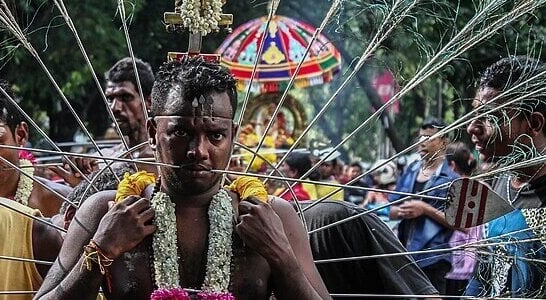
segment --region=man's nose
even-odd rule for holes
[[[112,111],[113,112],[117,112],[121,111],[123,103],[118,98],[114,98],[110,104],[110,108]]]
[[[483,124],[479,120],[475,119],[476,120],[472,120],[468,125],[466,130],[469,135],[479,135],[481,132]]]
[[[207,139],[203,137],[195,137],[190,141],[187,153],[187,158],[192,159],[199,161],[202,161],[208,159],[207,143]]]

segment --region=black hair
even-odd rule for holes
[[[312,167],[312,163],[310,158],[308,154],[303,153],[299,152],[293,152],[288,155],[285,161],[289,167],[297,171],[298,175],[298,177],[300,177],[306,173]]]
[[[135,89],[138,89],[138,85],[135,72],[134,73],[133,61],[131,57],[126,57],[116,62],[104,75],[107,82],[120,83],[125,81],[129,81],[134,84]],[[142,89],[143,94],[144,98],[150,96],[154,82],[154,75],[151,67],[149,63],[145,62],[138,58],[135,58],[135,62]]]
[[[9,98],[10,98],[18,102],[19,99],[16,97],[7,81],[0,79],[0,86],[6,93],[0,91],[0,121],[5,122],[7,126],[11,129],[12,133],[14,133],[17,125],[24,121],[23,116],[18,109]]]
[[[113,190],[117,189],[118,183],[118,178],[122,179],[125,173],[134,173],[135,171],[133,164],[123,163],[121,164],[117,164],[109,169],[96,171],[90,174],[87,178],[94,178],[99,172],[103,171],[96,179],[93,184],[94,187],[89,188],[89,182],[85,180],[75,186],[73,190],[68,194],[67,199],[73,203],[79,206],[90,196],[98,191],[109,190]],[[70,205],[66,200],[61,206],[59,213],[64,214]],[[111,168],[114,173],[110,170]]]
[[[521,101],[514,103],[510,106],[528,113],[539,112],[546,116],[546,91],[537,92],[537,90],[543,89],[546,82],[546,66],[542,61],[525,56],[510,56],[501,59],[488,67],[482,74],[479,80],[479,88],[491,88],[501,92],[512,89],[508,94],[503,97],[503,103],[511,99],[521,99]],[[518,88],[513,88],[518,84]]]
[[[446,158],[449,163],[453,161],[462,174],[467,176],[471,175],[477,166],[477,161],[472,154],[471,150],[465,143],[461,142],[454,142],[449,144],[446,148]]]
[[[360,162],[354,161],[356,162],[353,162],[348,166],[353,167],[358,167],[361,172],[363,171],[363,167]]]
[[[237,106],[237,101],[236,82],[234,78],[226,68],[216,63],[206,61],[201,57],[184,57],[183,60],[166,62],[160,67],[152,91],[151,117],[161,115],[164,111],[169,92],[175,87],[179,87],[183,96],[186,101],[190,100],[213,91],[221,93],[226,92],[229,97],[232,110],[232,117],[234,117]]]
[[[440,130],[446,127],[446,126],[445,122],[441,119],[434,117],[426,117],[421,126],[421,129],[436,129]]]

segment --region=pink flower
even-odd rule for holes
[[[153,292],[150,299],[153,300],[189,300],[191,299],[187,291],[181,288],[173,288],[171,289],[158,289]]]
[[[25,159],[30,161],[33,165],[36,164],[36,159],[32,153],[26,150],[19,150],[18,153],[18,158],[21,159]]]

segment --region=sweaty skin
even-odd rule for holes
[[[207,239],[209,226],[207,214],[210,200],[220,187],[221,175],[206,171],[212,169],[223,169],[229,163],[233,137],[236,128],[232,120],[233,113],[226,93],[211,93],[212,104],[196,108],[171,93],[164,111],[164,115],[148,122],[150,141],[156,148],[158,160],[181,168],[160,167],[161,190],[168,194],[176,206],[180,283],[182,287],[199,289],[205,276]],[[58,258],[37,295],[36,299],[95,299],[100,284],[109,299],[148,299],[154,287],[151,269],[151,235],[156,229],[151,222],[154,216],[148,199],[132,196],[115,205],[109,204],[115,196],[115,191],[104,191],[96,194],[86,201],[78,211],[67,234]],[[330,299],[329,295],[315,267],[305,231],[296,213],[288,202],[273,198],[267,203],[253,200],[241,202],[237,195],[230,193],[237,223],[233,240],[232,276],[229,289],[237,299],[268,299],[273,290],[277,299]],[[112,289],[110,293],[96,265],[91,271],[80,268],[82,261],[82,248],[90,239],[94,240],[107,256],[115,260],[109,269],[112,276]]]

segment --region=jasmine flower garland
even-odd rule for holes
[[[206,271],[204,281],[200,291],[192,291],[197,293],[197,298],[203,300],[235,300],[234,296],[228,291],[231,276],[230,269],[231,265],[233,225],[232,220],[233,214],[232,199],[225,190],[220,189],[212,198],[208,211],[209,229]],[[177,230],[175,206],[168,195],[162,192],[156,192],[150,203],[155,212],[154,221],[157,227],[152,243],[154,274],[154,280],[158,288],[151,295],[151,300],[165,300],[169,299],[188,300],[193,299],[187,292],[191,291],[180,287],[179,279]],[[140,195],[146,186],[156,181],[153,174],[142,171],[131,175],[126,174],[118,186],[116,201],[121,201],[130,195]],[[242,176],[226,188],[238,194],[240,199],[253,196],[267,203],[267,193],[262,182],[255,178]]]
[[[221,189],[212,199],[208,213],[210,226],[209,237],[209,244],[207,254],[207,264],[205,277],[202,289],[209,292],[227,292],[230,279],[230,268],[232,252],[232,241],[231,237],[233,230],[232,215],[233,217],[233,210],[230,197],[225,190]]]
[[[233,230],[232,218],[233,214],[231,198],[225,190],[221,189],[213,196],[208,212],[210,226],[205,279],[202,287],[203,293],[199,293],[200,299],[206,299],[210,296],[217,297],[214,299],[234,299],[228,290],[231,275],[230,269],[232,250],[232,242],[231,237]],[[152,299],[167,299],[162,296],[174,293],[182,297],[187,297],[177,292],[180,291],[178,264],[177,228],[176,224],[175,205],[167,194],[158,191],[152,199],[151,205],[155,212],[155,222],[157,229],[153,237],[153,250],[155,277],[155,282],[159,289],[152,294]]]
[[[188,28],[191,33],[201,33],[202,35],[206,35],[214,31],[214,32],[219,30],[219,21],[221,20],[222,6],[223,5],[221,0],[184,0],[181,6],[181,16],[184,26]]]
[[[33,189],[33,182],[32,178],[34,174],[34,169],[30,160],[26,159],[20,159],[19,162],[20,167],[25,167],[21,170],[28,175],[20,174],[16,192],[13,200],[22,204],[28,207],[28,201]]]
[[[157,227],[157,229],[153,236],[153,242],[152,246],[153,250],[155,278],[156,285],[161,289],[167,288],[175,288],[179,287],[178,257],[177,232],[175,209],[175,205],[170,199],[168,195],[162,192],[157,192],[150,203],[155,212],[155,216],[154,221]]]

